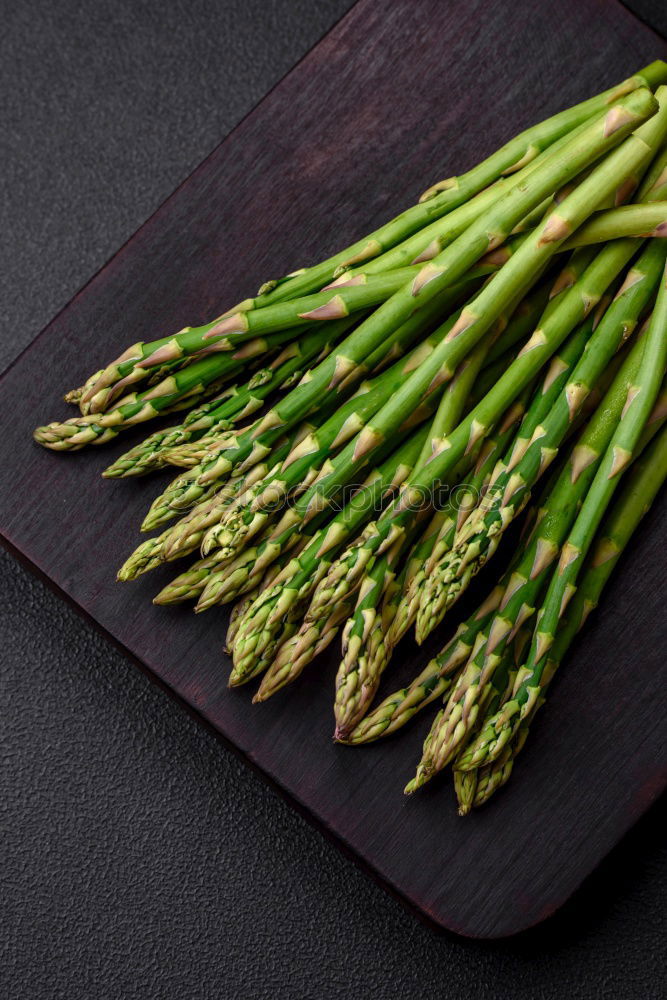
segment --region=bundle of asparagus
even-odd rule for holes
[[[160,428],[115,459],[104,476],[123,479],[173,465],[181,471],[152,503],[141,528],[160,531],[132,551],[117,575],[125,581],[200,550],[200,556],[156,595],[159,605],[194,601],[196,612],[235,601],[225,645],[233,660],[230,687],[261,678],[253,700],[261,703],[290,684],[341,633],[342,657],[334,686],[335,739],[356,746],[393,733],[429,704],[444,699],[426,737],[422,758],[406,791],[413,792],[450,763],[461,814],[487,801],[507,780],[552,677],[667,473],[667,390],[663,387],[667,349],[667,113],[667,65],[658,61],[611,89],[526,130],[470,171],[431,186],[417,204],[337,254],[276,280],[206,324],[130,347],[64,398],[79,407],[79,415],[35,430],[36,441],[61,452],[106,442],[132,426],[176,410],[191,408],[181,423]],[[506,529],[521,516],[524,533],[484,600],[408,685],[372,704],[396,648],[414,624],[418,644],[432,632],[499,548]]]

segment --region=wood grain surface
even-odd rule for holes
[[[598,613],[568,660],[508,787],[486,808],[464,820],[458,819],[448,782],[439,780],[409,801],[401,791],[414,768],[429,714],[391,740],[357,751],[333,746],[331,701],[338,647],[314,663],[290,691],[254,708],[247,691],[227,692],[228,663],[222,651],[228,611],[221,608],[195,618],[188,609],[158,609],[149,599],[175,573],[169,569],[124,586],[114,582],[116,568],[136,544],[141,515],[166,476],[116,483],[101,480],[101,469],[144,434],[127,434],[115,445],[66,456],[45,452],[30,442],[34,425],[68,415],[60,396],[135,339],[150,339],[213,316],[267,280],[332,252],[412,202],[430,181],[467,168],[521,128],[615,82],[655,58],[667,58],[667,45],[613,0],[556,0],[543,6],[529,0],[444,3],[437,0],[361,0],[345,18],[254,110],[55,319],[1,379],[0,531],[3,541],[185,702],[389,887],[439,924],[468,936],[494,937],[512,934],[541,920],[561,904],[665,787],[667,724],[659,696],[667,685],[662,577],[667,532],[664,500],[648,517]],[[405,643],[383,690],[417,670],[428,653]]]

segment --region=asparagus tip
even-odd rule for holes
[[[250,679],[242,675],[235,673],[233,670],[228,679],[228,689],[235,689],[240,687],[244,685]]]

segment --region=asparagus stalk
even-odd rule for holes
[[[511,775],[515,759],[525,744],[529,730],[530,720],[526,719],[522,724],[512,742],[505,749],[502,755],[490,764],[471,771],[462,771],[457,768],[454,772],[455,775],[476,775],[475,792],[472,804],[472,808],[477,808],[486,803],[497,790],[507,783]]]
[[[231,683],[244,683],[255,675],[267,649],[275,653],[283,637],[282,626],[287,615],[297,614],[302,611],[319,579],[348,538],[355,535],[388,491],[400,484],[410,472],[421,450],[427,429],[421,427],[368,476],[363,487],[336,516],[314,535],[313,540],[300,557],[287,567],[276,579],[273,586],[250,607],[239,625],[234,647],[234,666]],[[284,676],[277,676],[273,664],[269,671],[261,695],[262,699],[293,678],[288,670]],[[269,566],[276,556],[271,550],[272,537],[268,539],[256,563],[261,567]]]
[[[205,434],[207,429],[216,426],[216,411],[220,406],[220,396],[207,401],[189,413],[188,417],[197,414],[195,422],[200,426],[193,427],[185,421],[154,432],[138,444],[121,455],[102,472],[103,477],[112,479],[139,476],[160,468],[165,464],[164,457],[167,450],[174,444],[196,439]]]
[[[275,448],[270,454],[268,460],[253,467],[248,474],[231,480],[204,503],[198,504],[164,532],[165,537],[162,551],[163,561],[173,561],[189,554],[199,547],[208,528],[219,521],[230,504],[234,502],[258,479],[271,470],[270,462],[279,461],[282,449]]]
[[[278,402],[250,428],[239,434],[231,447],[226,446],[212,452],[201,466],[176,479],[154,502],[143,526],[145,531],[158,526],[174,507],[190,506],[202,499],[210,488],[219,486],[231,472],[257,459],[271,447],[281,432],[292,427],[326,399],[333,404],[361,379],[367,371],[380,367],[383,358],[391,357],[397,348],[401,351],[414,337],[418,337],[432,323],[435,310],[447,315],[459,300],[466,285],[448,289],[426,308],[419,308],[385,340],[367,335],[360,328],[348,336],[335,351],[304,376],[299,384]]]
[[[453,780],[459,815],[462,816],[468,815],[474,805],[476,795],[478,780],[478,771],[472,771],[466,772],[453,769]]]
[[[224,650],[228,655],[232,654],[235,639],[239,621],[246,610],[264,588],[261,581],[251,590],[246,592],[233,606],[230,615],[230,620],[225,640],[225,645]]]
[[[200,438],[205,434],[224,430],[248,416],[261,406],[270,394],[303,372],[305,366],[315,359],[325,358],[355,320],[348,318],[306,332],[303,337],[284,348],[268,366],[253,374],[243,386],[228,390],[221,396],[209,401],[188,415],[182,424],[156,432],[112,463],[103,474],[106,478],[118,478],[144,474],[165,464],[164,456],[167,450]]]
[[[257,557],[258,547],[249,549],[236,559],[221,559],[217,552],[205,558],[198,560],[161,590],[152,601],[158,605],[172,605],[192,601],[199,602],[194,610],[205,610],[198,604],[207,587],[220,573],[225,593],[217,603],[229,603],[257,588],[261,581],[290,556],[295,557],[309,536],[305,533],[298,537],[294,537],[285,543],[278,558],[268,567],[260,563]],[[313,532],[320,528],[319,523],[311,526]]]
[[[337,608],[358,590],[359,596],[354,612],[345,625],[343,636],[343,656],[336,679],[336,694],[334,707],[336,722],[335,738],[343,742],[366,710],[377,689],[381,675],[389,661],[393,647],[389,640],[389,630],[397,609],[397,599],[401,591],[395,580],[395,568],[419,527],[419,522],[429,513],[426,506],[416,518],[409,533],[398,538],[393,546],[378,559],[368,558],[364,550],[364,535],[337,560],[317,588],[305,617],[301,632],[311,635],[323,630]],[[440,440],[456,426],[469,399],[472,387],[490,346],[491,337],[481,342],[473,353],[462,363],[444,395],[430,430],[430,434],[418,462],[419,467]],[[463,475],[468,462],[458,472]]]
[[[267,352],[295,334],[282,332],[262,339],[258,337],[234,352],[225,352],[196,360],[149,390],[127,396],[106,413],[94,414],[37,428],[34,436],[39,443],[56,450],[72,450],[91,443],[100,444],[112,439],[125,428],[190,403],[199,394],[212,392],[239,373],[250,349]],[[320,380],[316,383],[320,394],[327,390],[333,391],[343,383],[347,384],[363,371],[363,361],[380,347],[383,338],[362,335],[355,331],[340,344],[337,352],[319,364],[314,372],[307,373],[312,383],[315,372]],[[478,273],[472,271],[461,285],[447,290],[439,302],[446,308],[448,303],[456,303],[465,287],[479,278]],[[312,384],[306,392],[299,386],[283,400],[288,405],[296,400],[305,407],[304,397],[310,398],[312,404],[317,397],[317,391]],[[404,330],[384,339],[390,349],[406,335]],[[411,315],[404,326],[418,328],[421,320]],[[496,265],[484,265],[479,272],[486,273]]]
[[[396,581],[396,568],[428,512],[426,508],[415,520],[411,532],[398,538],[393,546],[377,560],[371,560],[357,583],[358,565],[365,562],[364,557],[354,559],[354,566],[350,565],[350,585],[345,587],[339,574],[332,589],[332,570],[315,591],[299,635],[327,631],[333,637],[331,621],[337,613],[341,623],[346,615],[340,615],[340,608],[349,606],[354,595],[358,593],[357,602],[343,629],[343,656],[336,676],[334,710],[336,724],[334,739],[343,741],[366,711],[376,692],[383,672],[391,656],[392,647],[389,641],[388,631],[396,613],[400,587]],[[450,391],[445,394],[430,430],[431,439],[439,440],[458,419],[483,352],[478,359],[470,359],[471,363],[450,386]],[[321,601],[322,587],[336,592],[335,601]],[[421,465],[424,454],[430,450],[431,441],[427,439],[417,464]],[[352,548],[346,551],[354,556],[358,549]],[[363,551],[363,532],[360,547]],[[317,652],[323,647],[318,643]]]
[[[484,181],[481,186],[485,187],[492,182],[492,169],[509,160],[509,166],[502,166],[497,176],[514,172],[519,164],[529,162],[544,146],[545,133],[553,134],[554,127],[565,126],[564,131],[560,131],[558,136],[554,135],[553,142],[561,135],[575,128],[589,117],[595,114],[606,104],[612,104],[623,95],[643,86],[653,89],[659,85],[667,82],[664,75],[664,64],[660,61],[656,61],[643,69],[633,77],[608,91],[561,114],[562,118],[558,115],[516,136],[513,140],[482,164],[475,169],[480,175],[485,169]],[[443,191],[458,190],[461,186],[462,178],[448,178],[427,189],[421,197],[421,201],[427,201]],[[575,120],[575,109],[578,113]],[[521,156],[516,156],[521,150]]]
[[[655,290],[667,251],[660,242],[650,244],[629,273],[623,287],[591,338],[586,352],[572,373],[568,384],[551,411],[535,429],[529,439],[522,438],[506,469],[495,480],[493,494],[464,524],[451,549],[432,573],[422,595],[417,621],[418,639],[424,640],[467,586],[472,577],[496,549],[503,533],[528,500],[532,486],[555,455],[586,398],[616,351],[633,329]],[[619,247],[619,243],[609,245],[605,252],[613,252]]]
[[[591,332],[592,321],[588,320],[575,331],[551,362],[542,384],[534,394],[528,412],[524,414],[517,436],[514,430],[514,422],[524,408],[520,401],[518,408],[510,408],[496,439],[483,451],[475,473],[464,493],[459,492],[439,519],[437,536],[425,540],[419,554],[421,562],[412,574],[401,615],[396,625],[395,631],[397,640],[416,619],[427,582],[447,553],[451,550],[456,535],[476,506],[481,505],[490,485],[504,469],[510,465],[517,453],[524,449],[560,395],[584,349]],[[506,456],[501,456],[511,441],[511,446]]]
[[[498,787],[508,779],[511,772],[512,763],[509,755],[501,762],[502,766],[497,769],[497,773],[492,773],[492,768],[477,769],[470,771],[460,771],[454,763],[452,772],[458,805],[458,811],[460,816],[468,815],[472,809],[488,799]],[[529,635],[522,628],[513,644],[514,663],[520,662]],[[520,738],[525,742],[525,735]]]
[[[358,588],[362,596],[347,626],[348,642],[353,648],[344,648],[344,664],[339,675],[341,689],[349,692],[349,705],[358,704],[357,712],[361,714],[372,694],[381,674],[389,659],[393,646],[389,641],[388,631],[397,609],[396,602],[401,590],[394,578],[394,568],[410,538],[398,540],[395,550],[372,566],[367,566],[368,577],[348,587],[345,582],[345,573],[336,573],[336,582],[324,592],[332,599],[321,601],[324,580],[317,588],[299,631],[279,649],[276,658],[276,673],[297,659],[299,664],[291,669],[295,677],[333,639],[339,627],[352,611],[351,599]],[[462,407],[468,400],[478,367],[488,345],[480,346],[476,355],[462,365],[457,378],[451,383],[443,398],[418,463],[431,451],[433,439],[439,440],[448,427],[456,423]],[[357,703],[354,679],[362,675],[355,668],[357,644],[359,656],[363,658],[364,698]],[[355,566],[348,569],[364,569],[364,560],[355,558],[364,538],[363,534],[348,551],[354,558]],[[469,463],[467,458],[455,478],[463,474]],[[339,701],[341,713],[345,711],[342,695]],[[384,605],[378,615],[378,605],[384,598]],[[344,731],[339,725],[338,737]]]
[[[35,441],[52,450],[77,450],[88,444],[102,444],[114,439],[122,430],[166,413],[191,405],[206,394],[211,394],[236,375],[242,369],[243,359],[237,354],[203,358],[178,371],[153,387],[142,392],[129,394],[121,400],[109,412],[71,418],[64,422],[56,422],[37,428],[34,433]]]
[[[371,306],[383,301],[394,291],[418,273],[418,265],[370,276],[362,272],[352,277],[344,275],[321,292],[258,310],[245,317],[245,312],[240,312],[242,328],[227,332],[234,324],[227,313],[202,327],[186,327],[178,334],[148,343],[139,343],[125,351],[123,355],[100,373],[81,396],[81,404],[85,413],[102,412],[128,386],[151,376],[154,371],[174,372],[203,356],[213,353],[235,351],[239,357],[250,358],[266,352],[269,348],[296,341],[305,330],[326,320],[338,332],[342,325],[336,320],[345,320],[347,328]],[[482,276],[497,265],[495,261],[489,261],[469,273],[467,280]],[[249,308],[250,299],[245,301],[244,308]]]
[[[343,742],[365,713],[377,690],[381,676],[389,660],[389,649],[386,642],[387,606],[382,607],[385,594],[394,592],[392,585],[395,580],[396,568],[404,547],[410,540],[409,535],[396,540],[398,541],[368,568],[362,579],[354,612],[346,621],[343,629],[342,658],[336,677],[334,706],[335,726],[334,739]],[[315,626],[317,619],[313,621],[306,615],[304,628]],[[342,602],[350,600],[346,594]],[[415,523],[413,530],[417,529],[419,523]]]
[[[370,274],[424,262],[432,259],[442,251],[472,223],[482,216],[495,202],[513,186],[529,177],[546,153],[542,152],[519,170],[494,182],[459,207],[419,230],[415,234],[363,265],[363,271]],[[524,231],[532,227],[547,208],[548,199],[515,226],[513,232]],[[547,151],[551,154],[562,148],[566,142],[586,126],[588,120],[547,147]],[[362,268],[355,268],[347,272],[353,275],[360,272]],[[339,267],[338,273],[342,273],[344,269]]]
[[[361,272],[352,279],[342,278],[318,293],[260,309],[233,314],[244,318],[241,327],[226,314],[202,326],[185,328],[177,334],[150,342],[134,344],[104,371],[82,396],[81,401],[93,413],[106,409],[111,401],[130,385],[147,377],[153,368],[190,362],[210,353],[241,350],[245,344],[261,342],[260,338],[281,332],[285,341],[298,339],[302,329],[317,321],[343,319],[383,301],[419,271],[418,265],[368,276]]]
[[[200,467],[214,452],[218,453],[226,447],[233,447],[238,436],[231,430],[219,430],[214,426],[210,431],[196,439],[175,444],[163,450],[162,459],[164,465],[186,470],[195,470],[193,475],[195,480],[199,474]],[[247,426],[241,430],[248,430]]]
[[[442,483],[447,481],[456,465],[490,430],[514,399],[526,388],[573,327],[591,310],[631,254],[633,248],[627,245],[605,249],[575,283],[554,301],[555,305],[547,310],[543,323],[498,383],[441,444],[428,463],[416,472],[395,503],[387,509],[380,520],[369,525],[364,531],[364,548],[377,556],[410,526],[415,510],[423,506],[424,496],[434,495]]]
[[[436,773],[431,762],[439,760],[440,748],[437,741],[443,729],[443,719],[448,709],[444,708],[436,716],[432,726],[424,742],[422,756],[414,778],[409,781],[405,787],[404,794],[411,795]],[[497,670],[492,682],[487,689],[488,707],[491,712],[496,711],[504,703],[511,692],[516,675],[516,671],[510,649],[506,651],[502,659],[502,669]],[[461,725],[467,722],[465,716],[461,720]],[[483,641],[483,637],[478,636],[476,642]]]
[[[206,349],[195,351],[179,350],[177,345],[171,343],[174,338],[163,338],[158,341],[137,344],[126,350],[117,361],[101,371],[95,382],[90,379],[80,401],[81,415],[90,416],[108,411],[118,398],[142,381],[151,386],[212,352]],[[246,339],[230,348],[240,360],[246,361],[257,358],[298,338],[305,331],[295,328],[273,332],[269,331],[269,335]],[[177,337],[193,336],[191,328],[186,328]]]
[[[301,439],[278,469],[258,483],[207,535],[203,543],[203,555],[218,547],[235,553],[251,538],[262,530],[290,496],[294,498],[296,490],[304,490],[318,476],[327,460],[358,432],[379,408],[394,397],[395,392],[410,373],[437,345],[444,335],[447,328],[447,323],[419,345],[404,361],[400,361],[368,383],[363,384],[354,396],[344,404],[323,424]],[[466,395],[476,372],[472,368],[466,382],[456,394],[456,400]]]
[[[481,339],[506,305],[517,296],[517,279],[521,295],[525,290],[525,272],[530,273],[527,285],[535,279],[530,267],[543,266],[570,230],[584,220],[598,202],[617,187],[620,179],[646,165],[655,145],[664,134],[667,127],[667,88],[661,95],[664,105],[653,126],[648,125],[632,136],[593,170],[587,179],[573,191],[535,234],[530,236],[510,260],[463,312],[443,342],[402,387],[391,402],[380,410],[373,419],[337,457],[327,475],[322,477],[296,503],[293,512],[295,522],[320,510],[332,493],[346,483],[373,457],[373,453],[393,432],[405,412],[415,406],[427,388],[451,376],[448,366],[459,351],[457,362]],[[405,492],[413,497],[418,493],[420,502],[424,491],[412,485]],[[457,247],[458,240],[438,259],[442,264],[448,253]],[[444,460],[447,467],[454,456],[454,449],[450,449]],[[490,219],[483,238],[488,241],[493,225]],[[543,170],[537,168],[528,181],[541,177]],[[442,456],[436,456],[429,471],[433,471]],[[443,266],[441,274],[447,280],[447,268]],[[495,206],[500,207],[513,191]],[[574,153],[569,144],[563,149]],[[427,287],[438,284],[434,278]]]
[[[103,378],[106,369],[101,370],[94,379],[92,375],[86,382],[77,399],[80,413],[85,418],[110,409],[119,399],[131,391],[138,392],[157,384],[180,370],[188,363],[189,359],[185,359],[157,365],[149,370],[138,368],[133,374],[101,389],[97,389],[97,382]],[[263,351],[262,344],[249,345],[244,345],[249,357],[256,356]],[[137,386],[138,381],[144,383],[142,387]]]
[[[293,299],[303,294],[305,289],[311,290],[330,278],[337,265],[358,262],[372,256],[382,247],[381,242],[372,237],[363,244],[363,253],[343,254],[332,269],[333,258],[322,267],[316,280],[317,267],[281,285],[266,296],[262,296],[257,300],[246,300],[234,314],[238,320],[234,324],[226,314],[202,328],[187,328],[172,338],[165,338],[150,345],[138,344],[131,347],[92,384],[88,386],[82,397],[82,403],[89,403],[96,394],[102,392],[105,408],[108,401],[107,388],[118,380],[123,386],[136,377],[143,377],[143,372],[152,365],[163,365],[174,360],[180,361],[185,353],[211,347],[211,342],[219,347],[236,332],[241,334],[249,332],[248,324],[243,322],[243,317],[248,310],[263,313],[282,306],[285,298]],[[613,90],[613,97],[593,99],[581,106],[581,110],[573,109],[535,127],[518,140],[520,145],[525,144],[526,136],[532,135],[536,142],[530,143],[519,165],[529,161],[543,148],[587,120],[593,112],[609,106],[603,102],[616,99],[619,93],[628,93],[628,87],[636,87],[636,81]],[[449,190],[424,207],[416,206],[403,216],[409,214],[418,228],[431,218],[466,200],[474,191],[469,187],[463,198],[457,181],[453,186],[448,182]],[[646,117],[654,110],[647,102],[649,94],[640,87],[613,106],[610,113],[616,116],[609,120],[618,123],[635,108],[640,116]],[[284,329],[287,315],[294,315],[294,310],[287,309],[274,315],[274,326],[267,326],[271,316],[264,316],[264,325],[260,322],[256,330]],[[517,146],[511,144],[486,162],[497,164],[507,157],[507,150],[511,149],[510,160]],[[400,218],[389,224],[392,232],[401,239],[406,231],[401,231]],[[320,308],[318,304],[297,311],[296,318],[303,321],[301,313]],[[497,178],[497,174],[490,179],[486,176],[477,192]],[[653,79],[660,76],[651,70],[644,78]],[[620,125],[614,132],[628,131],[624,125]],[[337,308],[325,305],[325,312]],[[539,199],[526,210],[528,211],[539,203]],[[611,144],[615,144],[620,136],[618,134]],[[357,293],[352,289],[347,289],[353,295]],[[239,323],[243,329],[238,330]],[[369,246],[373,251],[368,253]]]
[[[337,269],[363,264],[397,244],[429,223],[463,204],[504,175],[515,173],[562,137],[633,92],[644,87],[652,89],[667,80],[664,63],[656,61],[621,83],[520,133],[489,157],[464,174],[441,181],[424,193],[419,205],[413,206],[376,230],[324,261],[277,282],[267,282],[267,292],[262,298],[263,303],[271,303],[304,294],[331,280]]]
[[[352,600],[341,602],[326,621],[319,622],[305,632],[302,624],[298,631],[288,636],[283,633],[280,643],[275,650],[272,661],[261,682],[252,702],[258,703],[266,700],[298,677],[313,659],[326,649],[336,636],[341,626],[353,609]]]
[[[412,313],[417,299],[423,302],[460,280],[484,253],[503,243],[516,224],[548,195],[602,155],[622,142],[622,146],[607,157],[562,205],[535,237],[529,238],[496,277],[500,277],[521,258],[502,283],[506,297],[502,295],[496,282],[491,296],[498,304],[498,313],[504,309],[524,283],[524,290],[532,284],[525,270],[525,248],[530,245],[529,255],[534,268],[546,262],[561,243],[628,174],[651,157],[655,133],[664,134],[663,122],[649,133],[627,138],[630,132],[657,111],[658,104],[648,91],[637,90],[621,100],[542,163],[526,180],[511,187],[493,206],[489,214],[472,223],[464,233],[376,310],[358,329],[365,335],[385,335]],[[472,307],[451,334],[472,347],[496,317],[478,316]],[[250,313],[240,312],[224,319],[225,335],[247,331]]]
[[[138,546],[118,571],[117,578],[121,581],[129,581],[169,561],[183,557],[196,549],[203,539],[206,529],[220,519],[226,510],[258,480],[270,472],[272,467],[278,466],[288,453],[293,439],[287,439],[270,453],[267,461],[257,463],[247,475],[238,477],[230,481],[207,501],[199,505],[157,536],[147,539]]]
[[[403,586],[403,594],[395,616],[389,628],[387,643],[393,649],[415,621],[423,588],[429,575],[431,565],[436,565],[439,558],[450,549],[455,533],[487,490],[492,472],[508,446],[515,436],[530,394],[527,389],[522,396],[511,404],[495,431],[483,443],[470,476],[454,489],[446,505],[435,513],[426,531],[411,554]],[[464,477],[454,476],[456,480]]]
[[[421,760],[412,789],[418,788],[452,761],[474,729],[494,690],[506,686],[508,664],[507,651],[514,637],[535,612],[535,607],[547,584],[551,567],[593,479],[600,458],[609,442],[620,417],[629,386],[637,375],[643,352],[643,344],[638,342],[626,360],[603,401],[580,436],[575,447],[538,513],[536,524],[510,577],[498,610],[479,636],[475,647],[430,735],[428,757]],[[582,469],[582,455],[586,463]]]
[[[667,430],[662,429],[654,442],[633,466],[618,498],[607,516],[589,556],[578,587],[559,626],[542,679],[542,693],[520,724],[515,735],[493,761],[471,771],[459,771],[455,773],[478,775],[473,806],[477,807],[483,804],[509,780],[516,758],[525,744],[534,716],[544,702],[546,690],[575,637],[582,627],[591,611],[598,605],[601,593],[642,518],[651,505],[667,476]]]
[[[222,317],[200,327],[188,328],[174,336],[141,345],[140,367],[144,372],[153,366],[180,360],[184,357],[196,358],[205,353],[232,351],[248,340],[280,331],[291,331],[290,339],[298,336],[299,328],[318,321],[338,320],[382,302],[418,273],[420,267],[416,265],[372,275],[360,273],[351,279],[344,275],[322,290],[313,294]],[[138,365],[135,359],[128,363]],[[122,375],[122,366],[116,366]]]
[[[619,482],[622,473],[631,461],[659,393],[667,359],[667,267],[662,276],[656,305],[645,340],[642,358],[636,382],[629,387],[623,414],[607,448],[565,544],[539,614],[527,662],[519,673],[512,697],[498,714],[491,717],[475,742],[468,750],[458,766],[467,769],[495,759],[513,736],[541,694],[543,673],[548,662],[548,653],[554,643],[557,625],[576,589],[576,581],[599,524]]]
[[[66,392],[63,398],[66,403],[78,406],[80,403],[83,396],[88,388],[101,374],[103,369],[90,375],[83,385],[75,389]]]
[[[628,205],[595,213],[587,223],[579,228],[563,245],[562,250],[605,242],[629,236],[663,238],[667,236],[667,202],[656,201]]]
[[[431,427],[423,454],[419,456],[418,466],[422,465],[426,457],[444,436],[452,430],[459,421],[473,384],[492,341],[492,331],[459,366],[442,396],[438,411]],[[353,595],[360,584],[364,570],[373,554],[365,549],[363,537],[348,550],[341,559],[336,561],[317,589],[306,616],[307,622],[314,622],[321,616],[327,616],[332,606],[349,594]],[[444,327],[441,336],[458,321],[455,315]],[[393,392],[388,406],[395,405],[397,394]],[[428,507],[424,506],[421,511],[422,517],[428,513]]]
[[[542,152],[537,158],[532,160],[518,172],[502,179],[485,189],[469,201],[443,218],[438,219],[395,247],[364,265],[365,273],[373,273],[433,259],[485,212],[512,186],[524,182],[542,161],[546,153]],[[533,228],[552,205],[552,198],[547,198],[514,226],[512,234],[523,233]],[[546,152],[550,155],[558,151],[572,138],[586,127],[587,121],[549,146]],[[486,261],[494,259],[491,254],[499,253],[497,249],[481,259]],[[633,191],[628,188],[628,197]]]
[[[228,482],[241,481],[245,473],[241,472],[237,475],[221,477],[220,481],[212,481],[205,487],[196,489],[196,499],[190,504],[189,494],[196,482],[199,466],[187,469],[172,480],[166,490],[155,498],[148,510],[140,527],[141,531],[146,532],[154,530],[197,506],[205,503],[216,495]],[[232,434],[227,440],[232,443],[238,439]],[[264,453],[263,458],[270,454],[270,448]],[[258,462],[263,460],[258,457]]]
[[[355,745],[374,741],[397,730],[407,723],[416,713],[449,690],[457,673],[467,660],[479,633],[491,619],[503,596],[505,581],[501,581],[467,620],[459,625],[453,636],[443,649],[420,673],[409,685],[390,694],[349,733],[344,742]]]
[[[470,224],[478,219],[511,185],[518,175],[508,179],[498,180],[443,217],[438,218],[395,246],[364,264],[362,269],[369,274],[422,263],[431,259],[439,253],[464,231]],[[525,166],[520,173],[523,179],[529,167]],[[362,268],[354,268],[347,273],[356,274]],[[337,268],[337,274],[345,273],[345,268]]]

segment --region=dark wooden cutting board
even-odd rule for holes
[[[661,569],[667,533],[664,501],[650,514],[600,610],[572,652],[508,787],[485,809],[463,821],[456,816],[451,788],[444,779],[407,801],[401,787],[413,771],[430,713],[387,743],[356,750],[333,746],[331,700],[337,648],[313,665],[288,694],[253,708],[247,690],[231,693],[226,690],[228,663],[221,649],[228,617],[224,608],[195,618],[188,609],[157,609],[149,600],[174,572],[152,574],[129,586],[114,583],[115,569],[138,541],[136,525],[163,478],[114,483],[101,480],[100,470],[143,433],[128,435],[115,445],[63,457],[31,444],[32,426],[67,414],[60,396],[130,342],[154,337],[209,318],[271,278],[333,251],[410,203],[429,182],[468,167],[523,127],[613,83],[654,58],[667,58],[667,45],[615,2],[573,0],[446,3],[441,0],[362,0],[230,135],[48,327],[1,379],[0,531],[5,543],[201,716],[388,886],[438,923],[463,934],[486,937],[509,935],[542,920],[566,899],[665,786],[667,725],[661,694],[667,687]],[[408,646],[387,684],[413,671],[424,656]]]

